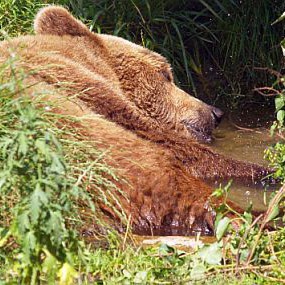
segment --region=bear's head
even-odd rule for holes
[[[159,122],[163,129],[172,129],[203,142],[210,142],[212,138],[212,131],[217,126],[221,119],[223,112],[217,108],[208,105],[188,94],[176,86],[174,82],[171,67],[164,57],[141,46],[132,43],[119,37],[101,34],[97,34],[90,32],[86,26],[81,22],[75,19],[68,11],[61,7],[55,6],[50,6],[41,10],[38,14],[35,20],[35,30],[37,34],[41,34],[76,37],[89,43],[91,48],[94,49],[94,53],[99,54],[112,69],[116,75],[122,92],[126,99],[132,101],[135,105],[145,115]]]

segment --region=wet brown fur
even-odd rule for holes
[[[154,230],[162,227],[169,229],[169,233],[187,233],[196,228],[206,228],[212,225],[214,214],[207,204],[212,190],[201,179],[239,178],[250,180],[260,178],[267,170],[257,165],[231,160],[220,155],[198,142],[186,126],[185,121],[199,129],[211,132],[214,127],[211,107],[185,93],[174,84],[170,66],[162,56],[117,37],[92,33],[80,22],[76,20],[63,8],[53,6],[40,11],[35,20],[35,28],[37,35],[16,38],[0,44],[0,60],[4,61],[14,52],[20,59],[18,65],[28,71],[37,70],[26,79],[29,83],[37,81],[43,82],[32,90],[43,89],[53,90],[54,95],[47,95],[45,99],[61,102],[55,111],[84,118],[80,126],[74,126],[75,130],[89,137],[101,149],[111,148],[106,159],[110,165],[118,169],[118,175],[127,180],[128,184],[116,182],[129,197],[130,203],[122,197],[122,203],[127,213],[132,215],[132,223],[137,232]]]

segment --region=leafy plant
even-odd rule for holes
[[[281,139],[281,141],[270,147],[265,151],[265,156],[269,161],[271,166],[276,169],[275,176],[276,177],[283,181],[285,180],[285,145],[283,141],[285,137],[284,138],[285,126],[284,124],[285,120],[285,84],[284,86],[285,79],[283,75],[279,73],[275,73],[277,79],[272,87],[268,88],[265,88],[265,91],[262,88],[262,92],[268,91],[270,92],[270,96],[275,96],[276,121],[272,124],[271,131],[272,135],[277,134]],[[285,51],[285,44],[284,39],[281,43],[281,48]]]
[[[56,274],[61,271],[60,279],[72,277],[74,260],[75,256],[84,261],[82,253],[83,244],[79,242],[76,231],[70,226],[72,219],[78,220],[78,211],[75,203],[80,198],[87,198],[86,193],[75,184],[75,180],[67,175],[68,167],[63,158],[61,144],[51,130],[48,122],[43,119],[42,110],[36,108],[35,104],[25,95],[25,90],[22,84],[24,73],[14,70],[14,61],[6,65],[6,70],[1,69],[2,75],[10,68],[9,77],[5,82],[6,77],[2,78],[0,99],[1,103],[0,154],[0,169],[1,217],[2,237],[0,242],[2,247],[6,247],[10,237],[16,240],[18,254],[14,269],[19,273],[21,283],[38,283],[42,271],[46,269],[49,273],[49,280],[55,280]],[[15,94],[22,94],[16,98]]]
[[[18,59],[12,54],[11,58],[0,67],[0,197],[0,247],[3,251],[5,261],[13,265],[13,275],[18,277],[22,284],[30,283],[34,284],[39,283],[42,278],[52,285],[57,279],[62,284],[71,284],[77,275],[77,267],[86,262],[86,249],[84,243],[79,237],[79,231],[84,220],[85,226],[100,226],[102,214],[97,206],[99,202],[113,209],[123,222],[127,220],[116,195],[123,194],[108,178],[117,179],[112,169],[105,164],[103,160],[104,154],[96,149],[94,143],[85,141],[79,134],[71,133],[69,125],[76,119],[68,117],[60,116],[47,112],[52,106],[42,100],[45,90],[40,93],[33,93],[32,86],[28,86],[23,82],[31,75],[21,70],[17,65]],[[104,232],[108,233],[107,225]]]

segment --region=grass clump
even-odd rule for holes
[[[6,253],[10,252],[12,256],[10,261],[13,265],[15,274],[20,278],[20,282],[35,284],[39,282],[40,274],[45,270],[49,272],[48,278],[55,279],[56,274],[62,270],[67,270],[67,275],[73,274],[74,257],[82,259],[82,245],[78,240],[78,236],[73,227],[67,226],[68,221],[73,218],[78,220],[78,212],[75,205],[75,201],[86,195],[80,188],[75,186],[75,182],[67,173],[68,167],[63,158],[61,144],[52,131],[48,123],[44,118],[42,109],[36,109],[35,105],[25,94],[26,90],[22,83],[24,74],[14,69],[13,59],[1,68],[1,89],[0,103],[1,109],[0,114],[1,118],[0,135],[0,179],[1,237],[0,244]],[[9,79],[5,81],[6,75],[8,70]]]

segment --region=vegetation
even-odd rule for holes
[[[0,163],[1,167],[0,181],[1,187],[1,210],[2,246],[8,250],[12,243],[7,246],[8,238],[13,237],[18,245],[18,256],[17,261],[13,262],[23,283],[35,284],[42,267],[47,267],[51,274],[50,278],[54,278],[53,270],[49,270],[55,265],[55,260],[59,261],[62,266],[69,266],[73,263],[71,253],[77,253],[80,249],[77,237],[72,229],[67,229],[64,221],[70,218],[78,219],[73,200],[77,200],[80,194],[73,181],[67,177],[66,166],[60,155],[61,151],[59,143],[53,133],[49,131],[48,124],[42,118],[40,111],[36,111],[35,106],[24,97],[13,99],[13,95],[18,92],[24,93],[21,89],[21,82],[16,79],[13,68],[10,74],[11,78],[10,82],[2,82],[1,99]],[[70,212],[76,215],[70,217]],[[48,261],[49,265],[43,264]],[[9,66],[13,67],[13,63]]]
[[[283,30],[283,24],[271,25],[285,9],[284,1],[278,0],[273,1],[269,0],[259,1],[258,6],[254,1],[222,0],[215,1],[203,0],[182,1],[162,0],[153,1],[143,0],[125,0],[117,1],[109,0],[87,1],[73,0],[36,0],[38,1],[24,0],[17,1],[9,0],[0,2],[0,29],[4,29],[11,36],[32,31],[32,19],[37,10],[45,4],[52,3],[69,6],[75,14],[88,24],[93,31],[118,35],[157,51],[168,58],[174,69],[176,81],[183,88],[193,93],[209,103],[224,104],[231,107],[236,107],[242,104],[271,101],[255,92],[255,88],[259,86],[269,86],[274,82],[274,78],[268,70],[280,70],[281,52],[277,43],[281,41]]]
[[[17,1],[11,0],[6,1],[0,1],[0,28],[2,32],[1,37],[1,41],[5,35],[5,34],[9,34],[9,36],[15,36],[19,35],[23,33],[32,32],[32,20],[35,14],[38,9],[44,6],[44,1],[22,0]]]
[[[236,107],[241,104],[265,101],[264,97],[258,97],[253,88],[260,86],[268,86],[273,83],[274,77],[268,73],[268,69],[280,70],[281,52],[277,43],[280,42],[283,31],[283,25],[270,25],[285,9],[284,1],[272,1],[268,0],[256,2],[252,1],[224,0],[212,1],[206,0],[182,1],[162,0],[153,1],[143,0],[124,0],[120,1],[106,0],[94,1],[90,0],[84,1],[72,0],[69,4],[73,11],[84,20],[88,20],[91,30],[101,32],[118,35],[157,51],[167,57],[173,66],[177,82],[185,89],[195,94],[209,103],[224,103],[231,107]]]
[[[0,253],[0,264],[6,264],[11,268],[11,272],[1,272],[6,280],[18,280],[23,284],[36,284],[42,279],[53,285],[57,277],[60,283],[67,284],[76,276],[74,266],[86,262],[86,258],[84,242],[79,237],[78,230],[82,225],[84,218],[84,224],[88,225],[90,214],[93,222],[97,220],[100,227],[101,218],[96,202],[103,201],[109,206],[117,202],[116,194],[119,190],[105,176],[116,178],[113,170],[104,163],[102,154],[82,137],[69,131],[68,123],[75,119],[55,115],[47,111],[52,107],[46,102],[40,101],[45,91],[41,94],[35,94],[37,99],[31,100],[26,94],[32,86],[25,86],[22,81],[29,75],[16,68],[17,58],[12,55],[9,61],[0,66],[0,116],[1,120],[0,131]],[[125,220],[124,212],[116,212]],[[96,190],[96,198],[90,194]],[[105,232],[108,233],[108,227],[106,226]]]
[[[15,69],[16,58],[12,57],[10,61],[0,67],[0,254],[0,284],[74,284],[135,284],[171,284],[175,283],[220,284],[244,284],[285,283],[285,233],[284,228],[269,232],[266,225],[282,222],[282,214],[277,217],[284,203],[284,186],[270,201],[267,212],[255,218],[249,210],[231,220],[223,215],[233,211],[226,202],[219,208],[216,224],[216,242],[209,245],[201,244],[190,253],[164,245],[150,248],[143,248],[127,237],[120,238],[116,233],[105,227],[104,245],[99,242],[86,244],[78,230],[83,222],[88,224],[88,214],[83,216],[81,205],[90,209],[93,219],[103,222],[97,205],[98,201],[112,204],[116,202],[117,189],[106,177],[116,178],[113,170],[104,163],[104,155],[85,142],[84,138],[70,132],[68,125],[74,118],[56,116],[47,111],[51,107],[41,102],[41,93],[33,102],[24,96],[30,87],[23,84],[23,79],[29,75]],[[87,20],[93,30],[111,32],[142,43],[148,47],[164,53],[174,65],[175,71],[183,86],[189,86],[198,92],[199,84],[205,87],[211,66],[224,84],[218,94],[221,98],[225,93],[233,105],[240,96],[244,101],[253,100],[252,96],[241,97],[248,89],[244,89],[246,85],[268,83],[272,78],[257,78],[257,67],[277,68],[280,57],[278,50],[269,43],[278,43],[278,25],[271,29],[269,25],[281,12],[282,5],[274,1],[262,1],[258,4],[247,1],[215,1],[111,1],[105,0],[94,2],[65,0],[56,3],[69,5],[76,14]],[[10,0],[0,2],[0,26],[11,36],[31,31],[33,17],[37,9],[50,1]],[[273,128],[284,139],[285,97],[284,78],[280,75],[273,87],[276,96],[277,120]],[[283,182],[285,178],[284,164],[285,148],[282,142],[266,152],[273,166],[277,167],[277,175]],[[217,189],[214,195],[228,195],[229,187]],[[246,18],[256,14],[253,30]],[[96,197],[86,190],[91,184],[97,191]],[[259,29],[263,30],[264,41],[259,39]],[[217,98],[209,93],[209,101]],[[88,182],[81,177],[88,176]],[[239,229],[234,228],[239,223]]]

